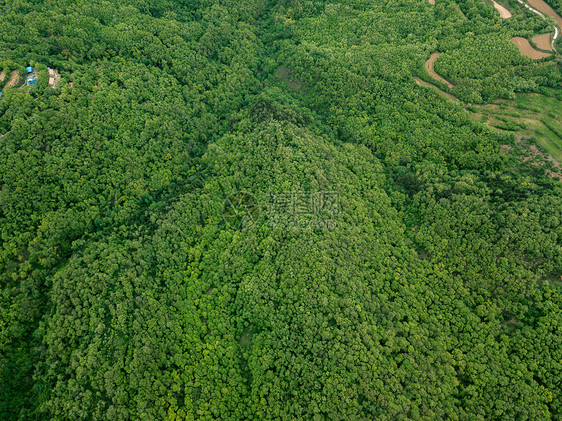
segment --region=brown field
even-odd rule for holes
[[[434,52],[427,61],[426,60],[425,66],[431,76],[435,79],[440,81],[441,82],[446,84],[449,88],[453,88],[455,86],[442,77],[435,72],[434,67],[435,60],[439,57],[441,53],[437,52]]]
[[[550,54],[542,52],[536,50],[532,47],[527,39],[520,37],[514,37],[510,39],[519,49],[522,55],[524,55],[534,60],[535,60],[550,56]]]
[[[492,0],[493,5],[495,9],[499,12],[501,18],[503,19],[507,19],[511,17],[512,15],[510,11],[508,10],[503,6],[497,3],[496,1]]]
[[[550,41],[550,33],[544,33],[546,34],[537,35],[532,38],[532,40],[536,45],[540,49],[548,51],[552,51]]]

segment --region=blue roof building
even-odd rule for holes
[[[37,77],[36,75],[32,73],[28,73],[28,75],[26,79],[26,83],[29,85],[35,85],[37,81]]]
[[[28,73],[32,73],[33,71],[33,67],[29,66],[30,67],[26,67],[27,74]]]

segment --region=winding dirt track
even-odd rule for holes
[[[507,19],[512,17],[512,16],[511,12],[501,5],[496,2],[497,1],[492,0],[493,5],[495,9],[499,12],[501,18],[503,19]]]
[[[454,87],[455,86],[442,77],[435,72],[434,67],[435,60],[439,57],[441,53],[437,52],[434,52],[427,61],[426,60],[425,66],[431,76],[435,79],[445,84],[450,88]]]
[[[557,26],[562,29],[562,18],[546,3],[542,0],[526,0],[530,6],[531,6],[550,17],[555,19]]]
[[[534,36],[531,40],[535,43],[538,48],[544,50],[548,51],[552,51],[550,39],[550,33],[547,33],[543,34]]]
[[[546,53],[535,50],[531,45],[527,39],[520,37],[514,37],[510,39],[519,49],[522,55],[524,55],[534,60],[536,60],[550,56],[551,54]]]

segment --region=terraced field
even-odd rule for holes
[[[513,132],[517,136],[535,139],[557,162],[562,163],[562,102],[550,97],[537,94],[519,94],[514,101],[501,100],[494,103],[470,108],[479,110],[472,113],[473,118],[497,128]]]

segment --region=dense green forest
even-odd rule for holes
[[[339,0],[2,0],[0,12],[0,206],[0,420],[177,420],[212,419],[347,420],[442,419],[465,420],[562,420],[562,170],[555,158],[536,159],[537,138],[517,136],[507,119],[499,129],[474,119],[471,113],[493,100],[514,101],[532,109],[532,97],[548,98],[539,104],[559,104],[562,99],[562,62],[557,54],[536,62],[522,55],[510,39],[553,31],[553,21],[527,12],[517,2],[505,3],[515,15],[506,20],[485,0]],[[451,90],[432,79],[423,65],[434,51],[441,52],[434,69],[455,86]],[[554,143],[562,146],[557,110],[542,109]],[[25,84],[28,65],[34,68],[37,84]],[[47,67],[55,69],[62,78],[52,87]],[[415,78],[432,83],[448,93],[419,85]],[[560,11],[560,1],[548,1]]]

